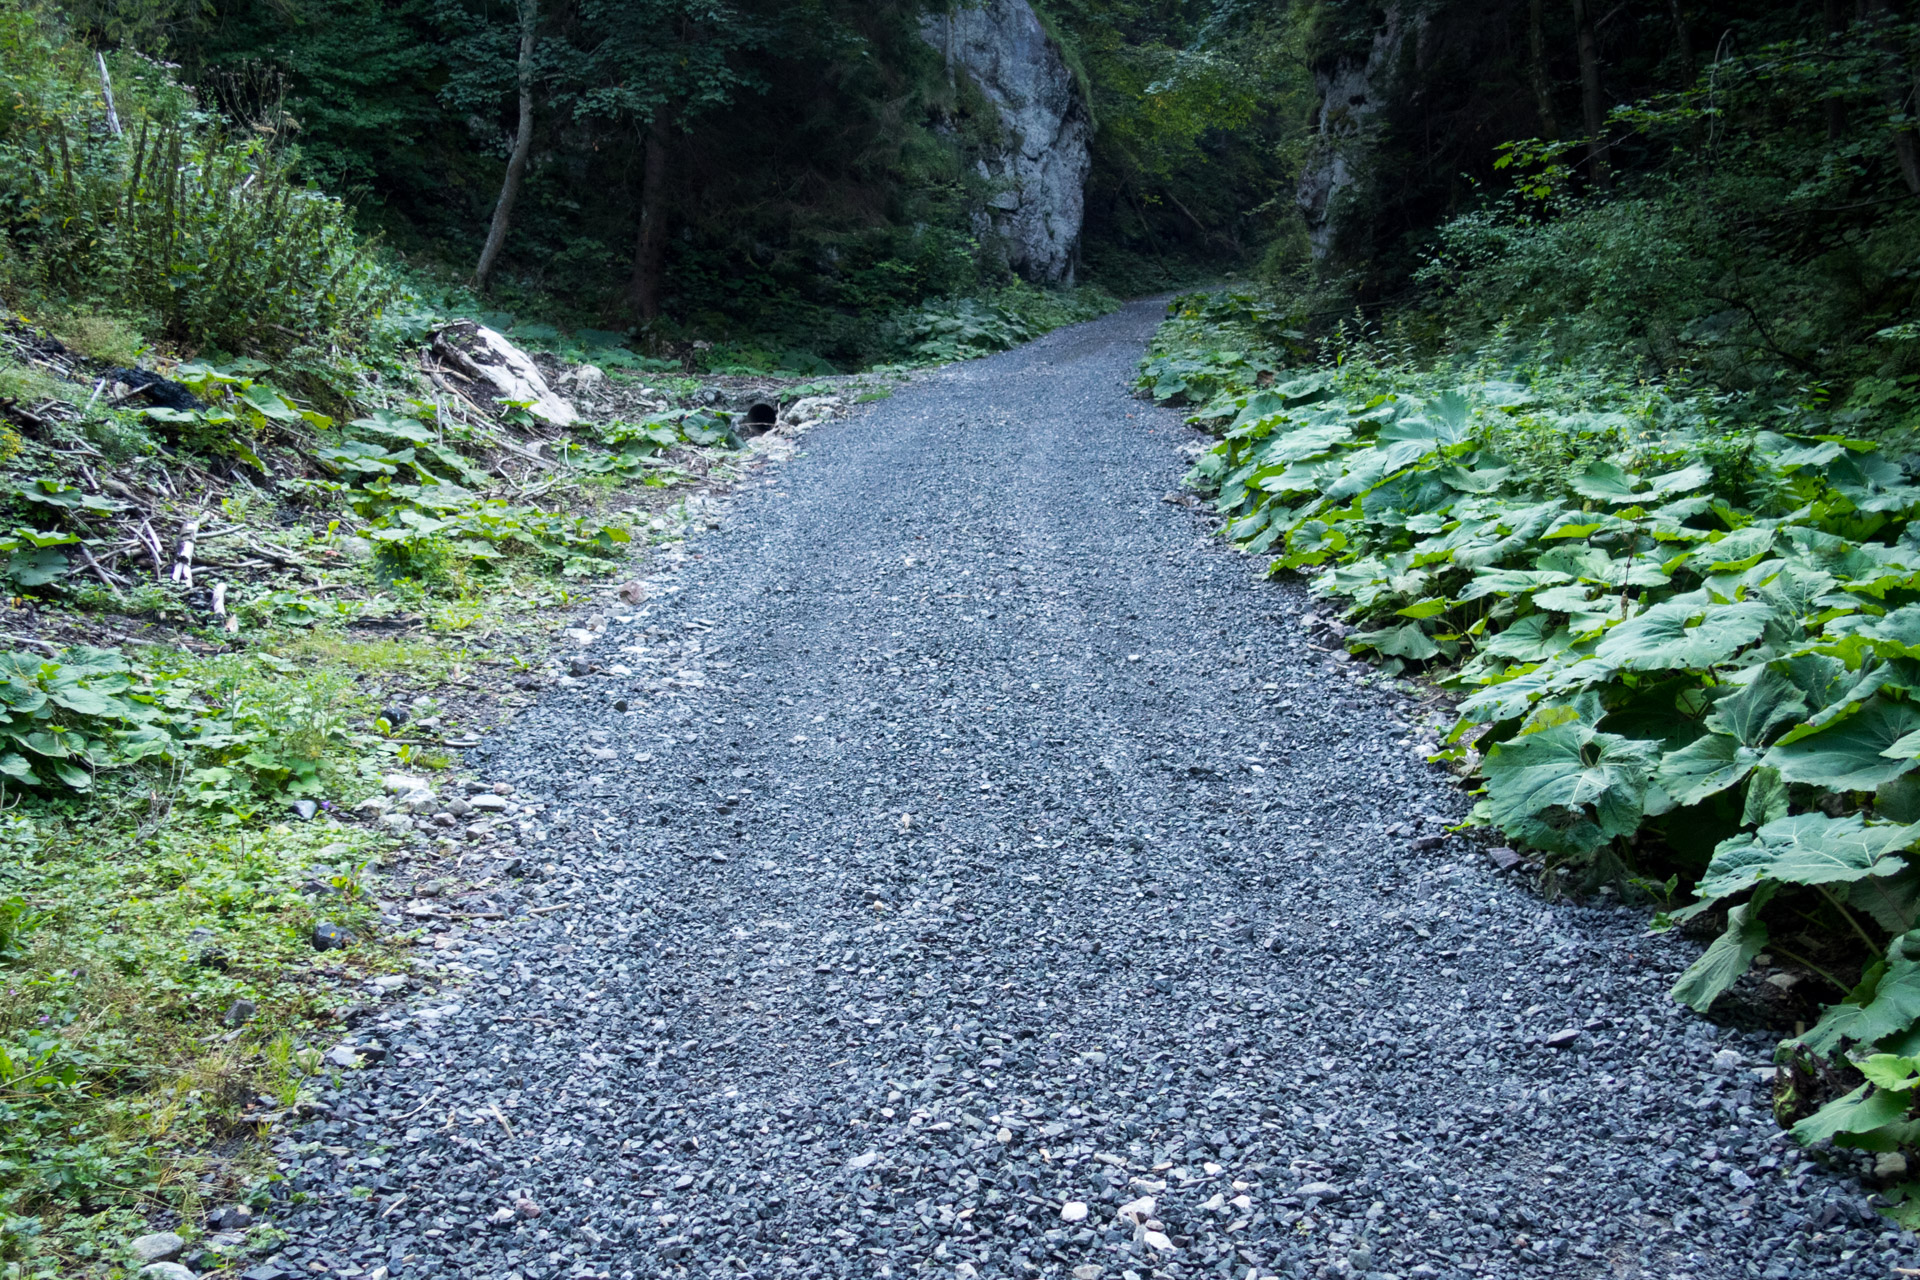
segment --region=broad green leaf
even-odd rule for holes
[[[1640,477],[1624,471],[1612,463],[1599,462],[1592,464],[1570,482],[1572,489],[1581,496],[1600,501],[1619,503],[1633,500],[1636,488],[1643,482]]]
[[[1691,805],[1739,783],[1760,762],[1760,753],[1742,744],[1735,738],[1726,734],[1710,733],[1665,756],[1656,771],[1655,780],[1678,805]]]
[[[1789,790],[1776,769],[1762,765],[1751,774],[1744,800],[1741,825],[1759,827],[1786,816],[1789,810]]]
[[[1797,655],[1769,665],[1781,672],[1799,690],[1811,709],[1817,712],[1843,698],[1856,681],[1854,675],[1844,663],[1829,655],[1808,653]]]
[[[1592,599],[1595,589],[1589,586],[1574,584],[1549,588],[1535,592],[1532,598],[1536,607],[1550,612],[1573,613],[1585,611]]]
[[[1447,599],[1430,597],[1396,610],[1397,615],[1417,620],[1435,617],[1445,612],[1450,607]]]
[[[1696,548],[1691,558],[1696,565],[1704,563],[1711,572],[1738,572],[1752,566],[1773,547],[1776,535],[1774,529],[1758,526],[1749,526],[1729,533],[1722,538]]]
[[[1574,580],[1570,574],[1554,570],[1486,569],[1474,574],[1454,602],[1463,603],[1491,594],[1520,595],[1543,588],[1570,583]]]
[[[428,444],[437,441],[436,434],[416,419],[396,414],[381,408],[365,417],[354,419],[349,423],[349,427],[366,433],[389,438],[401,439],[415,444]]]
[[[1495,492],[1513,475],[1513,468],[1505,466],[1480,468],[1470,471],[1456,465],[1442,468],[1436,473],[1446,484],[1465,493],[1484,494]]]
[[[1872,790],[1915,767],[1914,760],[1890,757],[1885,753],[1905,736],[1920,729],[1920,708],[1877,695],[1852,713],[1805,737],[1784,739],[1769,750],[1765,759],[1789,782],[1811,783],[1839,791]]]
[[[1352,637],[1354,643],[1372,648],[1386,655],[1421,661],[1436,656],[1441,650],[1414,623],[1383,630],[1359,633]]]
[[[1652,498],[1660,498],[1697,489],[1711,482],[1713,478],[1712,468],[1704,462],[1696,462],[1688,466],[1652,479],[1645,496]]]
[[[1710,667],[1725,661],[1760,636],[1773,611],[1768,605],[1753,603],[1714,605],[1690,599],[1678,599],[1657,605],[1612,629],[1601,643],[1595,655],[1611,665],[1633,670]]]
[[[1843,1043],[1871,1044],[1906,1031],[1920,1021],[1920,961],[1913,958],[1920,953],[1920,931],[1911,931],[1895,939],[1883,964],[1876,965],[1846,1001],[1830,1006],[1819,1022],[1802,1040],[1814,1052],[1829,1056]]]
[[[29,552],[19,552],[14,555],[8,566],[8,576],[23,586],[32,587],[45,585],[67,575],[71,564],[63,553],[48,548]]]
[[[1897,760],[1909,760],[1920,758],[1920,728],[1901,737],[1881,753],[1884,757]]]
[[[1794,1125],[1791,1132],[1800,1143],[1809,1145],[1845,1134],[1862,1134],[1905,1119],[1914,1104],[1914,1092],[1876,1089],[1869,1095],[1870,1085],[1863,1084],[1843,1097],[1830,1102],[1813,1114]]]
[[[115,703],[97,692],[83,685],[53,683],[46,692],[52,701],[78,714],[100,716],[111,714],[117,709]]]
[[[1677,1001],[1703,1013],[1748,970],[1754,958],[1769,942],[1767,927],[1757,916],[1773,886],[1765,884],[1752,900],[1729,909],[1727,928],[1685,972],[1672,989],[1671,995]]]
[[[1634,830],[1641,818],[1656,745],[1602,733],[1583,723],[1561,724],[1494,746],[1482,766],[1487,779],[1487,814],[1505,833],[1544,851],[1573,853],[1589,853],[1608,840]]]
[[[1719,843],[1695,893],[1703,900],[1723,898],[1751,887],[1763,880],[1815,885],[1857,881],[1873,875],[1892,875],[1906,864],[1895,853],[1911,845],[1920,836],[1915,827],[1897,824],[1867,826],[1858,814],[1836,819],[1815,811],[1769,822],[1755,833],[1736,836]]]
[[[1892,1054],[1874,1054],[1855,1064],[1868,1082],[1881,1089],[1892,1090],[1909,1090],[1920,1084],[1920,1059]]]
[[[1847,894],[1846,903],[1856,910],[1865,912],[1883,929],[1894,936],[1912,930],[1920,921],[1920,861],[1909,860],[1903,868],[1891,875],[1875,875],[1854,883]]]
[[[1555,628],[1547,614],[1534,614],[1520,620],[1482,645],[1482,651],[1497,656],[1523,662],[1539,661],[1567,650],[1572,642],[1566,628]]]
[[[1796,722],[1809,711],[1803,695],[1785,675],[1768,667],[1762,667],[1747,683],[1718,701],[1706,722],[1709,730],[1729,734],[1747,747],[1764,747],[1776,730]]]

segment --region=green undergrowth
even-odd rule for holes
[[[125,1241],[159,1218],[197,1238],[200,1208],[275,1195],[259,1119],[311,1101],[326,1081],[314,1077],[340,1010],[374,997],[373,977],[409,977],[405,933],[376,922],[383,863],[419,857],[348,814],[390,771],[444,777],[456,745],[491,727],[502,684],[542,661],[546,633],[645,546],[675,542],[705,516],[680,493],[697,477],[723,484],[744,455],[732,414],[693,403],[694,383],[665,410],[556,429],[536,423],[519,403],[456,410],[422,381],[361,369],[360,401],[323,408],[269,361],[233,358],[189,362],[170,370],[205,406],[185,411],[113,405],[38,365],[4,363],[37,392],[34,427],[4,435],[0,479],[9,603],[55,633],[97,633],[96,643],[0,651],[0,1263],[32,1276],[123,1275]],[[311,930],[323,920],[347,931],[347,949],[316,951]],[[115,637],[159,623],[177,645],[129,645]],[[169,575],[190,540],[192,578]]]
[[[357,727],[376,706],[348,663],[309,661],[311,641],[289,636],[288,656],[258,651],[195,657],[160,648],[135,656],[78,646],[51,657],[18,651],[0,656],[0,700],[7,708],[0,776],[7,805],[0,832],[0,1245],[16,1275],[115,1274],[125,1240],[160,1212],[192,1222],[209,1200],[266,1199],[271,1167],[243,1138],[255,1133],[256,1116],[311,1100],[321,1062],[315,1039],[340,1010],[365,996],[369,979],[405,968],[398,940],[382,940],[370,899],[391,841],[333,816],[373,790],[395,747]],[[310,934],[323,920],[348,932],[352,946],[317,953]],[[281,821],[297,797],[317,797],[314,821]]]
[[[1920,857],[1920,681],[1920,462],[1905,426],[1807,397],[1785,403],[1591,372],[1501,341],[1459,359],[1415,360],[1381,345],[1336,339],[1316,362],[1301,359],[1295,335],[1255,299],[1217,295],[1182,299],[1143,369],[1142,387],[1164,401],[1196,405],[1195,421],[1220,437],[1188,476],[1225,518],[1225,536],[1344,610],[1344,643],[1397,671],[1420,670],[1459,695],[1459,719],[1442,757],[1473,779],[1479,798],[1471,821],[1541,855],[1563,884],[1633,883],[1677,905],[1655,917],[1655,929],[1710,922],[1719,934],[1673,990],[1676,999],[1706,1012],[1766,955],[1820,990],[1824,1013],[1781,1051],[1784,1066],[1814,1056],[1864,1071],[1865,1083],[1836,1099],[1782,1093],[1776,1109],[1801,1140],[1889,1151],[1920,1139]]]

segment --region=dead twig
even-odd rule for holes
[[[100,565],[84,542],[75,544],[82,559],[90,571],[94,573],[109,590],[115,590],[120,586],[131,586],[130,581],[118,575],[112,574]]]
[[[157,581],[166,577],[166,571],[164,563],[164,553],[158,538],[147,518],[143,516],[137,534],[140,542],[150,554]]]

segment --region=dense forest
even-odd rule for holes
[[[1418,687],[1458,719],[1418,745],[1477,798],[1465,830],[1551,895],[1608,895],[1699,941],[1674,997],[1697,1013],[1782,1034],[1773,1112],[1803,1142],[1879,1183],[1881,1211],[1919,1226],[1920,1028],[1920,733],[1920,12],[1910,0],[871,0],[0,0],[0,641],[0,1031],[0,1256],[21,1275],[120,1275],[125,1242],[158,1214],[185,1223],[214,1200],[285,1205],[270,1159],[236,1139],[309,1114],[328,1074],[319,1046],[375,982],[426,989],[381,901],[383,871],[417,855],[418,907],[476,889],[421,852],[457,815],[424,809],[492,714],[576,674],[547,649],[567,610],[604,604],[639,548],[675,558],[765,448],[892,391],[921,368],[997,352],[1144,296],[1173,298],[1137,387],[1212,436],[1172,505],[1200,504],[1229,543],[1314,598],[1304,642]],[[201,1271],[236,1266],[265,1237],[188,1256]]]

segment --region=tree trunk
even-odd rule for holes
[[[524,176],[531,148],[534,121],[533,84],[533,67],[538,16],[538,0],[520,0],[519,11],[521,30],[517,65],[518,107],[517,132],[485,244],[474,274],[473,287],[484,294],[507,237],[513,210]]]
[[[1877,42],[1887,56],[1888,66],[1882,94],[1892,116],[1914,117],[1915,78],[1895,47],[1882,37]],[[1894,126],[1892,137],[1894,152],[1904,182],[1911,194],[1920,195],[1920,141],[1911,122]],[[1867,0],[1867,18],[1879,29],[1896,21],[1886,0]]]
[[[1680,0],[1667,0],[1674,33],[1676,59],[1680,64],[1683,87],[1691,85],[1694,79],[1694,59],[1689,25],[1680,7]]]
[[[657,115],[648,127],[644,153],[642,194],[638,234],[629,293],[631,305],[642,322],[649,322],[659,317],[667,234],[667,179],[669,138],[664,117]]]
[[[1544,138],[1556,140],[1559,136],[1559,128],[1553,106],[1543,27],[1543,12],[1544,0],[1530,0],[1528,33],[1530,50],[1529,70]]]
[[[1827,136],[1830,142],[1838,142],[1844,137],[1847,123],[1846,103],[1838,95],[1827,97],[1824,106]],[[1824,7],[1825,28],[1830,38],[1845,32],[1849,25],[1848,5],[1845,0],[1825,0]]]
[[[1596,188],[1603,192],[1610,190],[1610,172],[1608,162],[1597,37],[1584,0],[1572,0],[1581,73],[1583,117],[1588,139],[1589,175]]]

